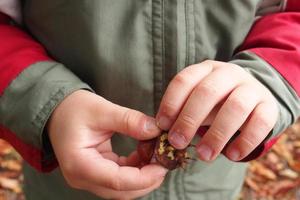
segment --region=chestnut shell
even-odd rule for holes
[[[154,155],[157,162],[166,168],[170,170],[173,170],[180,167],[184,168],[187,162],[188,157],[187,148],[183,149],[176,149],[169,143],[168,139],[168,135],[167,133],[163,133],[157,140],[154,152]]]
[[[154,159],[155,161],[166,168],[170,170],[173,170],[180,167],[180,168],[184,168],[188,162],[188,159],[191,159],[188,154],[187,152],[187,148],[183,149],[176,149],[169,143],[168,139],[168,135],[165,131],[164,133],[158,137],[151,140],[143,141],[140,142],[138,146],[138,153],[142,162],[143,165],[148,164]]]

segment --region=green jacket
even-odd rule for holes
[[[0,99],[0,123],[9,131],[15,134],[17,139],[24,143],[21,149],[16,147],[31,165],[25,163],[24,170],[25,177],[24,188],[28,200],[52,200],[57,199],[90,200],[99,198],[88,193],[70,188],[64,180],[58,167],[49,173],[43,173],[36,170],[49,171],[53,165],[55,158],[47,135],[44,131],[45,124],[55,107],[68,95],[77,89],[88,89],[119,105],[135,109],[154,116],[160,103],[161,98],[169,82],[176,73],[188,65],[211,59],[235,63],[243,67],[266,85],[277,98],[280,111],[280,117],[270,137],[274,136],[283,130],[299,116],[299,100],[296,91],[272,65],[260,56],[251,51],[237,49],[243,42],[256,19],[264,11],[259,0],[125,0],[23,0],[23,13],[24,25],[28,32],[43,45],[55,61],[40,61],[31,64],[9,83]],[[175,170],[170,173],[161,187],[142,199],[173,199],[200,200],[235,199],[242,185],[246,167],[245,163],[234,163],[221,156],[217,160],[210,164],[199,161],[191,163],[186,170]],[[136,148],[133,140],[116,135],[113,141],[116,152],[126,154]]]

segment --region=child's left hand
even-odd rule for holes
[[[200,126],[206,125],[210,125],[210,128],[196,146],[200,159],[207,161],[213,160],[218,156],[235,132],[240,130],[240,135],[232,141],[226,149],[226,156],[232,160],[237,161],[242,159],[252,152],[266,137],[275,125],[278,115],[278,108],[276,100],[270,91],[262,84],[240,66],[229,63],[213,61],[205,61],[199,64],[192,65],[184,69],[176,75],[170,83],[164,95],[156,118],[160,129],[169,130],[169,140],[172,145],[179,149],[185,148],[191,141]]]

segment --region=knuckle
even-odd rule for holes
[[[230,106],[231,104],[231,109],[236,112],[238,113],[245,114],[247,113],[248,109],[248,107],[244,100],[241,98],[235,97],[231,97],[233,98],[228,99],[229,103]]]
[[[272,95],[269,100],[263,103],[265,111],[264,113],[272,113],[272,116],[271,117],[269,116],[270,121],[276,121],[278,117],[280,108],[279,109],[279,104],[275,101],[277,101],[273,95]]]
[[[185,70],[182,71],[175,76],[173,80],[174,85],[176,85],[176,87],[186,85],[190,83],[191,81],[190,82],[191,78],[191,75]]]
[[[244,136],[239,138],[238,143],[235,144],[238,144],[240,153],[240,158],[244,158],[250,154],[259,144],[260,142],[257,140],[255,140],[255,137],[251,137],[249,134],[248,136]]]
[[[127,109],[124,113],[122,117],[122,122],[124,131],[128,133],[132,132],[131,131],[132,124],[136,122],[140,122],[142,120],[142,116],[144,116],[138,111],[130,109]],[[137,128],[136,126],[135,129]]]
[[[123,190],[122,189],[121,181],[118,175],[116,178],[115,176],[115,178],[111,180],[109,187],[114,190],[119,191]]]
[[[115,177],[108,182],[107,183],[106,187],[107,185],[107,187],[117,191],[121,191],[122,189],[121,179],[119,173],[115,175]]]
[[[237,64],[229,63],[228,64],[228,68],[229,66],[232,70],[231,71],[238,74],[247,74],[245,70],[246,69],[244,69],[238,65]]]
[[[123,115],[122,120],[123,127],[125,130],[129,130],[130,119],[131,115],[131,113],[130,115],[131,111],[129,109],[125,111]]]
[[[257,143],[255,140],[256,137],[252,134],[247,135],[249,136],[244,136],[240,138],[242,142],[242,146],[245,152],[247,149],[248,151],[254,149],[256,147],[256,143]]]
[[[165,101],[163,104],[163,112],[165,116],[166,114],[166,116],[171,118],[175,115],[177,115],[178,111],[179,111],[177,106],[175,104],[168,101]]]
[[[242,69],[239,65],[232,63],[227,63],[228,65],[228,67],[230,67],[234,70],[240,71],[238,70]]]
[[[136,172],[134,176],[135,184],[136,184],[135,188],[138,189],[145,189],[152,185],[152,184],[158,179],[153,176],[148,176],[150,177],[146,178],[145,177],[141,172],[141,171],[136,169],[135,168]]]
[[[105,186],[113,190],[117,191],[121,191],[122,189],[122,177],[121,179],[122,174],[120,170],[120,168],[118,168],[116,172],[115,170],[114,177],[115,178],[111,178],[107,181],[105,181]]]
[[[264,130],[268,131],[272,129],[273,127],[273,123],[265,114],[261,114],[259,113],[257,114],[256,115],[256,119],[255,123],[257,124],[258,128]]]
[[[197,129],[198,127],[197,121],[191,116],[187,114],[182,114],[182,116],[180,116],[179,121],[179,122],[181,125],[182,126],[187,127],[193,129]]]
[[[201,83],[197,85],[194,91],[197,95],[208,97],[213,97],[217,96],[218,92],[218,90],[214,84],[207,81],[202,83]]]
[[[202,63],[209,66],[213,66],[214,62],[213,60],[207,59],[206,61],[205,59]]]
[[[212,141],[217,144],[217,143],[221,144],[219,143],[223,143],[227,142],[227,138],[223,131],[217,128],[213,128],[210,132],[211,132],[211,136],[213,140]]]

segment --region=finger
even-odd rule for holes
[[[203,62],[203,63],[192,65],[184,69],[175,76],[168,86],[166,91],[162,99],[156,118],[158,122],[159,127],[164,130],[170,130],[171,126],[177,117],[184,103],[193,89],[200,81],[202,79],[211,72],[213,68],[209,62]]]
[[[116,153],[112,152],[103,152],[100,154],[104,157],[103,158],[116,162],[118,162],[120,158]]]
[[[138,151],[136,151],[132,152],[128,157],[121,156],[117,162],[120,166],[130,166],[135,167],[139,165],[140,163],[140,158],[138,153],[136,152]]]
[[[104,129],[116,131],[134,138],[140,140],[150,139],[155,137],[159,135],[161,130],[158,127],[154,118],[146,115],[141,112],[114,104],[112,108],[108,111],[110,117],[107,119],[102,119],[106,122],[102,124]]]
[[[229,65],[226,70],[226,67],[215,70],[201,81],[194,89],[185,104],[183,108],[175,122],[172,127],[169,133],[169,140],[172,145],[178,149],[182,149],[186,147],[190,142],[194,136],[196,132],[199,127],[207,117],[214,107],[232,91],[237,86],[242,83],[243,79],[238,70],[233,67],[232,70]]]
[[[256,93],[248,92],[254,89],[248,85],[243,85],[236,88],[229,96],[217,114],[215,119],[208,130],[200,141],[197,145],[197,151],[199,155],[200,159],[207,161],[213,160],[223,149],[230,139],[239,129],[247,119],[247,118],[261,99],[261,96],[257,90]]]
[[[128,157],[124,156],[119,156],[115,153],[111,151],[107,152],[102,152],[101,154],[103,158],[113,161],[119,165],[122,166],[132,166],[134,167],[139,165],[140,161],[140,159],[138,153],[135,151],[131,153]]]
[[[163,180],[159,180],[151,186],[145,189],[139,190],[120,191],[113,190],[109,188],[103,187],[93,186],[95,185],[89,185],[85,186],[86,189],[91,192],[103,198],[108,199],[118,199],[123,200],[136,199],[136,198],[144,196],[156,189],[162,184]]]
[[[106,140],[103,142],[99,144],[98,144],[96,148],[99,153],[106,152],[112,152],[112,148],[111,141],[109,138],[108,140]]]
[[[140,169],[132,167],[129,167],[125,166],[119,167],[118,171],[113,172],[108,179],[107,179],[105,184],[106,186],[115,190],[135,190],[144,189],[149,187],[154,184],[157,180],[162,180],[166,174],[166,170],[161,167],[162,166],[154,165],[148,165]]]
[[[119,191],[124,190],[138,190],[147,188],[154,184],[159,178],[159,180],[163,179],[167,172],[166,169],[158,165],[153,164],[145,166],[140,169],[135,167],[121,166],[121,167],[116,163],[110,160],[104,159],[97,151],[87,150],[82,150],[80,153],[81,156],[77,157],[70,161],[68,166],[76,166],[76,168],[72,167],[64,168],[64,173],[68,178],[70,183],[80,184],[86,181],[99,186],[106,187]]]
[[[208,115],[203,121],[201,124],[201,126],[210,126],[215,119],[215,118],[217,114],[224,102],[221,101],[221,102],[214,107]]]
[[[249,120],[244,126],[239,136],[230,144],[226,150],[226,154],[229,159],[236,161],[241,160],[249,154],[265,139],[269,133],[273,128],[277,120],[278,114],[278,110],[274,109],[278,106],[270,102],[265,102],[258,105],[250,116]]]

